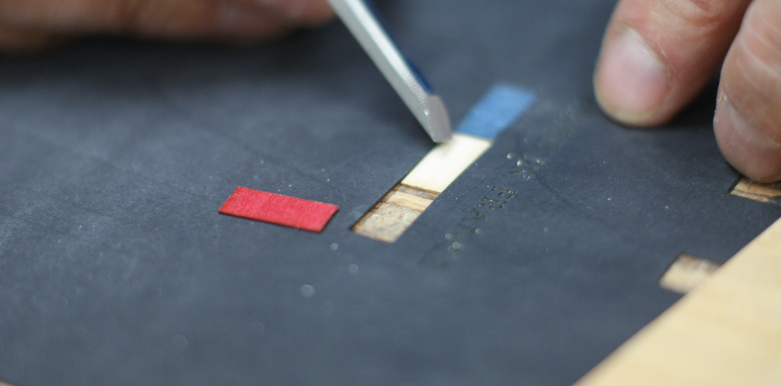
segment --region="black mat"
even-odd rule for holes
[[[0,379],[20,385],[569,385],[680,297],[655,284],[666,267],[683,252],[724,262],[781,215],[781,209],[727,194],[738,176],[721,158],[712,135],[713,89],[669,127],[656,130],[625,129],[606,120],[591,97],[591,75],[602,32],[613,4],[609,1],[520,2],[448,0],[402,1],[380,4],[396,36],[445,99],[455,122],[497,81],[510,82],[536,90],[540,101],[432,205],[396,244],[385,244],[353,234],[348,228],[416,164],[432,144],[344,28],[338,23],[261,47],[240,49],[98,40],[32,59],[0,59]],[[238,185],[337,204],[341,210],[321,235],[217,215],[217,209]],[[480,205],[485,196],[502,198],[503,204]],[[315,289],[310,298],[301,294],[305,284]]]

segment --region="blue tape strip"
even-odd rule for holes
[[[533,104],[536,99],[534,93],[528,90],[507,84],[498,84],[493,87],[473,108],[455,131],[491,140],[514,122]]]

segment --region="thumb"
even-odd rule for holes
[[[595,93],[598,101],[608,115],[620,122],[640,126],[648,126],[662,123],[670,119],[688,103],[717,71],[738,29],[744,12],[751,0],[620,0],[604,36],[602,49],[594,77]]]
[[[769,182],[781,179],[781,32],[778,28],[781,23],[781,2],[773,0],[756,0],[749,9],[740,31],[727,56],[722,70],[718,105],[715,116],[714,125],[717,140],[724,155],[731,164],[747,176],[759,182]]]

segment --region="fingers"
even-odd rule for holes
[[[117,33],[128,33],[145,36],[185,38],[190,37],[232,37],[245,38],[273,36],[283,32],[293,26],[318,23],[330,17],[330,10],[324,0],[235,0],[231,1],[223,0],[1,0],[0,5],[0,25],[10,28],[44,31],[61,34],[72,34],[102,32]]]
[[[49,34],[45,33],[26,32],[0,28],[0,52],[21,53],[33,52],[49,46],[58,41],[55,37]]]
[[[747,176],[759,182],[769,182],[781,179],[781,2],[773,0],[756,0],[748,10],[742,26],[725,60],[721,75],[718,105],[715,116],[714,125],[717,140],[724,155],[731,164]]]
[[[329,20],[333,17],[333,12],[328,4],[325,0],[236,0],[236,1],[249,7],[254,7],[268,10],[279,15],[284,19],[294,24],[307,25],[313,26],[321,24]]]
[[[688,103],[717,71],[739,27],[742,16],[751,0],[620,0],[606,31],[594,78],[595,92],[598,101],[606,113],[618,121],[629,124],[643,126],[660,124],[670,119]]]

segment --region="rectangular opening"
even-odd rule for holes
[[[400,183],[393,188],[351,228],[354,232],[370,238],[390,243],[395,242],[446,188],[492,146],[493,139],[522,115],[533,103],[535,99],[534,94],[527,90],[506,84],[500,84],[493,87],[472,109],[459,126],[450,141],[437,145],[414,167]]]
[[[490,141],[468,135],[455,133],[451,141],[437,146],[428,153],[399,184],[394,187],[369,211],[351,228],[354,232],[373,239],[391,243],[395,242],[431,204],[437,196],[449,186],[457,177],[477,160],[491,145]]]

